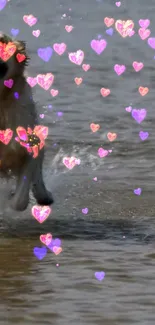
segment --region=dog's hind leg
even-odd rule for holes
[[[44,154],[44,150],[43,148],[40,152],[38,157],[36,158],[35,159],[35,166],[32,183],[32,188],[33,194],[36,200],[39,205],[51,205],[54,201],[51,192],[49,192],[46,188],[43,180],[42,169]]]
[[[31,157],[29,157],[20,171],[17,179],[17,184],[16,188],[15,193],[12,197],[10,201],[10,204],[13,209],[19,211],[23,211],[27,208],[29,201],[29,192],[32,181],[32,176],[34,172],[35,165],[34,163],[34,159]]]

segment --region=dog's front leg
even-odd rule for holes
[[[32,184],[32,188],[33,194],[36,200],[39,205],[51,205],[54,201],[52,195],[46,188],[43,180],[42,169],[44,154],[44,149],[42,149],[39,154],[39,155],[35,160],[35,166],[33,176]]]
[[[29,201],[29,192],[32,180],[32,176],[34,172],[35,164],[34,165],[34,160],[32,157],[28,157],[28,158],[24,165],[19,172],[17,179],[17,184],[16,188],[15,193],[12,197],[10,201],[10,205],[12,208],[13,209],[17,211],[23,211],[27,208]]]

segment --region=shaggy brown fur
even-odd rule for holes
[[[15,140],[15,135],[17,137],[16,128],[20,126],[25,128],[29,127],[33,129],[37,125],[39,124],[38,121],[34,102],[32,98],[32,93],[31,88],[26,81],[24,74],[25,67],[28,61],[28,57],[26,52],[25,43],[20,41],[14,41],[9,37],[3,34],[0,34],[0,130],[5,130],[9,128],[14,131],[12,139],[7,146],[0,141],[0,172],[6,173],[10,169],[17,177],[17,183],[16,190],[10,202],[13,209],[22,211],[26,209],[29,201],[29,191],[32,184],[33,193],[39,205],[49,205],[53,203],[53,199],[51,193],[48,192],[45,187],[42,175],[42,166],[44,154],[44,149],[41,149],[37,158],[33,158],[31,154]],[[7,60],[3,59],[3,55],[1,49],[2,44],[9,44],[12,43],[17,47],[15,53]],[[4,85],[4,80],[13,79],[14,83],[11,89]],[[16,57],[18,53],[25,55],[25,59],[20,64]],[[14,95],[16,91],[19,95],[19,99],[16,99]]]

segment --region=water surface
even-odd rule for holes
[[[27,2],[23,1],[9,1],[0,14],[0,29],[9,34],[12,28],[19,29],[18,39],[25,40],[31,60],[27,71],[28,75],[34,77],[38,74],[53,73],[56,79],[52,88],[59,90],[59,95],[54,98],[39,86],[33,87],[33,92],[39,114],[45,115],[41,122],[49,127],[44,173],[46,184],[53,192],[55,202],[51,216],[41,225],[31,216],[31,207],[36,203],[31,195],[29,208],[24,213],[16,213],[8,208],[7,194],[10,184],[1,179],[0,194],[0,230],[1,234],[0,243],[0,324],[7,325],[17,324],[66,325],[104,324],[109,325],[131,324],[154,325],[155,321],[154,295],[155,289],[155,252],[154,220],[155,202],[155,175],[154,152],[155,135],[154,126],[155,117],[154,108],[154,89],[155,81],[154,64],[154,50],[149,47],[146,40],[141,40],[138,34],[139,19],[150,19],[151,37],[155,37],[155,4],[152,0],[138,2],[123,0],[121,6],[117,7],[114,1],[60,1],[52,2],[48,0]],[[54,237],[61,238],[63,251],[60,255],[55,256],[50,250],[41,262],[33,254],[34,247],[41,247],[39,236],[50,231]],[[125,20],[130,19],[134,20],[136,35],[122,39],[115,28],[112,37],[106,33],[107,28],[104,23],[105,16]],[[45,62],[38,57],[37,50],[61,42],[67,43],[67,50],[61,57],[54,52],[49,62]],[[84,72],[82,68],[71,63],[68,58],[68,53],[82,49],[85,54],[84,62],[91,65],[89,72]],[[124,108],[129,106],[147,109],[147,116],[140,126]],[[108,44],[104,52],[99,56],[90,47],[91,39],[105,38]],[[81,164],[70,171],[63,165],[62,160],[64,156],[74,156],[81,160]],[[38,18],[38,23],[31,28],[23,22],[23,15],[32,14]],[[121,77],[114,72],[114,64],[124,64],[127,70]],[[133,61],[144,62],[144,68],[137,74],[132,68]],[[100,158],[97,152],[100,147],[113,151],[108,157]],[[105,271],[105,278],[100,283],[93,274],[97,271]],[[138,93],[138,86],[149,87],[149,93],[143,97]],[[99,94],[102,87],[111,89],[111,95],[105,98]],[[101,124],[98,133],[91,133],[90,126],[92,122]],[[139,137],[140,130],[149,132],[149,140],[141,141]],[[117,139],[110,143],[106,136],[108,132],[117,133]],[[83,78],[82,84],[77,87],[74,81],[75,76]],[[142,194],[138,197],[132,192],[138,187],[142,188]],[[38,39],[33,36],[32,31],[38,29],[42,32]],[[70,34],[66,32],[65,25],[73,25],[74,29]],[[88,214],[84,215],[82,209],[88,207]],[[58,112],[63,112],[62,117],[58,116]]]

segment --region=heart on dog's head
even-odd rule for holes
[[[0,35],[0,82],[1,86],[3,82],[4,85],[4,81],[9,79],[13,79],[19,75],[22,75],[24,71],[25,65],[27,65],[29,58],[26,52],[26,47],[25,42],[22,41],[12,40],[12,38],[1,32]]]

